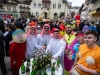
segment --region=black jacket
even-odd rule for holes
[[[10,41],[12,41],[12,36],[13,30],[11,30],[7,35],[5,38],[5,44],[6,54],[8,54],[10,45],[9,44]]]
[[[100,25],[97,25],[96,28],[97,31],[99,36],[100,36]]]
[[[1,64],[4,60],[5,55],[4,50],[4,40],[3,42],[4,39],[3,34],[0,30],[0,62]]]

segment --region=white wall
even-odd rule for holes
[[[81,17],[82,19],[86,19],[86,11],[82,11],[84,12],[81,12]]]
[[[49,11],[50,11],[48,15],[48,18],[54,19],[53,18],[55,12],[59,14],[61,13],[59,12],[64,12],[64,9],[65,11],[66,15],[68,11],[68,7],[66,7],[66,10],[65,8],[65,4],[61,2],[63,1],[61,0],[51,0],[51,3]],[[31,5],[30,3],[31,13],[33,13],[33,15],[36,15],[36,12],[38,12],[40,16],[41,15],[43,16],[43,14],[41,14],[41,10],[41,9],[42,8],[38,8],[38,3],[41,3],[41,7],[42,7],[42,0],[32,0]],[[58,9],[58,3],[61,3],[61,9]],[[56,8],[53,8],[53,3],[56,3]],[[36,3],[36,8],[34,8],[34,3]]]

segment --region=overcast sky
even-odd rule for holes
[[[72,2],[72,6],[81,6],[83,2],[84,4],[85,0],[68,0],[68,2]]]

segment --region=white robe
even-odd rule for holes
[[[33,52],[36,48],[36,35],[31,35],[27,37],[26,44],[26,60],[28,56],[29,54],[31,59],[32,57],[33,59]]]
[[[47,46],[52,37],[52,33],[50,36],[49,34],[45,35],[45,33],[42,37],[39,33],[37,36],[37,43],[36,47],[39,49],[43,48],[42,47],[45,43],[46,42]]]
[[[48,51],[48,50],[52,52],[52,56],[55,58],[58,58],[58,56],[62,56],[62,55],[64,51],[66,46],[66,41],[65,43],[62,39],[58,39],[52,38],[49,43],[47,47],[46,52]]]

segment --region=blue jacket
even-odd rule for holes
[[[74,54],[72,56],[72,60],[75,60],[77,52],[78,52],[80,44],[78,41],[74,46],[73,48],[74,52]]]
[[[92,26],[91,27],[90,25],[89,30],[93,30],[96,31],[96,27]]]

